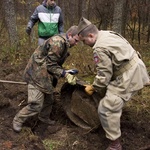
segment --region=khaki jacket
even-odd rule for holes
[[[149,77],[145,66],[143,62],[138,56],[136,52],[126,39],[125,39],[120,35],[112,31],[99,31],[97,40],[94,46],[93,47],[94,60],[96,64],[97,74],[94,80],[93,85],[96,89],[100,90],[102,88],[107,87],[107,89],[110,92],[119,96],[125,100],[129,100],[132,94],[137,91],[143,88],[145,84],[149,82]],[[119,70],[121,72],[118,74]]]

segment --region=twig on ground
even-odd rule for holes
[[[18,106],[20,107],[25,101],[26,100],[22,100],[19,104]]]

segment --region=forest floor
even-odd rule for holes
[[[52,119],[56,120],[56,125],[47,128],[46,126],[37,120],[37,116],[29,119],[24,125],[23,130],[19,133],[14,132],[12,128],[12,121],[14,117],[19,110],[26,105],[27,97],[27,85],[10,84],[6,83],[0,83],[0,150],[105,150],[108,145],[108,142],[105,137],[105,134],[101,126],[97,129],[91,132],[83,129],[77,126],[68,119],[64,112],[62,108],[61,103],[60,91],[62,83],[58,85],[55,94],[55,103],[53,109],[52,115]],[[132,102],[125,106],[121,120],[122,137],[121,141],[123,145],[123,150],[150,150],[150,112],[147,108],[145,101],[137,102],[140,99],[146,99],[150,98],[149,87],[145,87],[139,94],[132,99]],[[0,64],[0,79],[18,81],[22,81],[22,77],[24,65],[14,69],[12,65],[6,63],[5,61]]]

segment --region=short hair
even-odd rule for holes
[[[66,33],[69,34],[67,33],[71,33],[73,37],[74,36],[77,35],[78,31],[77,30],[78,26],[74,26],[76,25],[72,26],[68,29]]]
[[[83,37],[87,36],[89,33],[94,33],[95,35],[98,31],[98,28],[93,24],[91,24],[88,26],[79,33],[79,35],[81,35]]]

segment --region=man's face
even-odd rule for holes
[[[78,45],[77,44],[79,40],[79,39],[78,35],[73,36],[69,34],[68,36],[70,45],[70,47],[73,47],[74,45]]]
[[[47,0],[47,5],[50,6],[54,6],[55,4],[55,0]]]
[[[89,34],[86,36],[84,37],[80,35],[82,34],[79,34],[79,40],[83,42],[85,44],[91,47],[93,47],[95,43],[95,38],[93,34]]]

